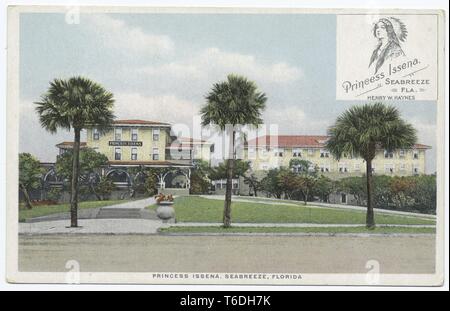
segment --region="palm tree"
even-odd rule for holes
[[[71,187],[70,209],[71,219],[71,227],[78,227],[77,217],[78,197],[79,163],[80,137],[81,130],[90,127],[95,126],[100,131],[104,131],[111,125],[114,118],[112,109],[114,102],[112,93],[108,92],[100,85],[84,77],[72,77],[67,80],[57,79],[51,82],[48,91],[41,96],[41,100],[34,103],[37,105],[36,110],[39,115],[41,126],[51,133],[56,133],[58,129],[68,130],[73,129],[74,133],[72,176]]]
[[[256,84],[241,76],[229,74],[226,81],[215,83],[206,97],[207,103],[201,108],[202,124],[204,126],[211,124],[217,125],[223,133],[226,129],[230,138],[229,147],[229,154],[226,162],[227,170],[227,178],[223,220],[224,227],[230,227],[231,223],[231,202],[232,182],[235,152],[235,127],[241,125],[257,126],[263,122],[261,115],[264,109],[267,98],[265,94],[258,91]]]
[[[373,209],[372,182],[372,161],[376,154],[377,149],[384,149],[390,152],[396,149],[404,149],[411,148],[417,141],[416,131],[412,125],[401,119],[399,112],[395,107],[385,105],[381,103],[375,103],[356,106],[350,108],[337,118],[336,123],[328,129],[329,138],[326,144],[328,149],[338,160],[344,155],[358,156],[363,158],[366,163],[367,207],[366,226],[370,229],[375,229],[375,224]]]

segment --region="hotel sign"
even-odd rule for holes
[[[109,146],[136,146],[141,147],[143,145],[142,141],[109,141]]]

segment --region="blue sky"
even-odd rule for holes
[[[27,14],[21,14],[20,23],[20,132],[20,151],[36,154],[42,161],[54,161],[57,151],[54,145],[62,140],[73,140],[70,133],[49,134],[40,128],[33,104],[48,87],[48,82],[55,78],[65,78],[75,75],[84,75],[100,83],[116,96],[116,117],[157,120],[192,125],[192,118],[204,102],[204,97],[213,83],[224,79],[230,72],[242,74],[255,81],[259,87],[268,97],[267,108],[264,114],[265,123],[278,123],[280,134],[325,134],[327,126],[331,125],[339,114],[358,101],[335,101],[336,54],[335,15],[330,15],[188,14],[81,14],[79,24],[67,24],[64,14]],[[428,152],[427,172],[435,172],[435,159],[436,102],[401,102],[394,103],[400,110],[403,117],[413,123],[419,131],[419,141],[434,148]]]

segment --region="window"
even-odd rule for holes
[[[115,128],[115,141],[121,141],[122,139],[122,128]]]
[[[341,163],[343,164],[339,164],[339,172],[342,173],[347,173],[348,171],[348,169],[345,163]]]
[[[115,160],[121,160],[121,149],[120,147],[116,147],[115,150]]]
[[[355,163],[357,164],[354,164],[354,171],[358,171],[358,173],[361,169],[361,167],[359,163]]]
[[[399,150],[399,156],[400,158],[404,158],[406,154],[406,151],[404,149],[400,149],[402,150]]]
[[[413,153],[413,159],[419,159],[419,154],[418,150],[414,150]]]
[[[159,160],[159,149],[157,148],[153,148],[153,152],[152,159],[155,160]]]
[[[375,173],[376,169],[376,168],[374,164],[372,164],[372,170],[371,168],[372,173]]]
[[[386,150],[384,152],[384,158],[393,158],[393,152]]]
[[[299,157],[303,156],[301,154],[301,149],[297,148],[293,148],[292,153],[294,158],[295,157]]]
[[[400,170],[401,172],[405,172],[406,170],[406,164],[402,163],[404,164],[400,164]]]
[[[327,150],[323,149],[321,149],[320,152],[320,157],[323,158],[325,157],[326,158],[330,157],[329,156],[329,152]]]
[[[138,129],[136,128],[132,128],[131,131],[131,140],[133,141],[137,141],[138,139]]]
[[[153,129],[153,141],[159,141],[160,133],[160,129]]]
[[[385,169],[385,173],[390,173],[390,174],[394,173],[394,165],[392,164],[385,164],[384,169]]]
[[[93,131],[93,140],[99,140],[99,132],[97,128],[94,128]]]
[[[320,167],[320,171],[323,172],[330,172],[330,165],[321,165]]]
[[[131,160],[137,160],[137,149],[138,148],[135,147],[131,148]]]
[[[413,170],[413,174],[418,175],[419,173],[419,166],[415,165],[414,164]]]
[[[308,156],[313,156],[314,154],[314,149],[308,149],[307,153],[308,151]]]
[[[275,148],[274,151],[274,156],[282,157],[284,153],[284,149],[282,148]]]

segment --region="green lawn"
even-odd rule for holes
[[[359,233],[380,234],[403,233],[427,233],[431,234],[435,233],[435,228],[418,228],[396,227],[378,227],[373,230],[367,230],[364,226],[358,227],[310,227],[306,228],[278,227],[236,227],[226,228],[214,226],[210,226],[206,227],[177,227],[161,228],[159,232],[166,233]]]
[[[288,205],[265,204],[244,202],[234,202],[232,205],[232,223],[309,223],[332,224],[365,224],[365,211],[345,210],[334,208],[314,208],[295,202],[296,206]],[[222,223],[223,201],[192,196],[176,197],[174,206],[176,213],[176,218],[178,222]],[[376,223],[381,224],[435,224],[434,220],[423,219],[415,217],[409,217],[377,213],[376,211],[375,215]],[[148,208],[154,209],[155,205]]]
[[[38,206],[34,206],[32,210],[25,209],[22,203],[19,207],[19,222],[22,222],[29,218],[31,218],[65,212],[69,212],[70,208],[70,204],[45,205]],[[79,202],[78,207],[79,209],[83,209],[96,208],[111,205],[118,204],[126,202],[125,200],[108,200],[106,201],[91,201]]]

